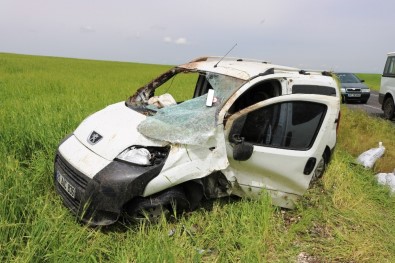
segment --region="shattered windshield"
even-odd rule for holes
[[[138,126],[138,131],[149,138],[167,141],[173,143],[200,145],[204,144],[213,146],[215,145],[214,138],[218,112],[231,95],[243,85],[246,81],[223,75],[210,73],[200,74],[205,78],[201,83],[202,87],[199,87],[199,80],[196,86],[195,95],[201,95],[190,100],[185,101],[179,104],[174,104],[166,105],[156,111],[155,115],[149,117]],[[204,95],[196,94],[196,90],[207,86],[214,90],[214,95],[212,101],[212,106],[206,106],[207,98],[207,91],[203,91]]]

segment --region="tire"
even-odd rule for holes
[[[141,222],[148,222],[154,224],[155,224],[159,223],[163,216],[166,220],[170,219],[171,214],[170,209],[167,205],[163,206],[159,204],[155,205],[151,204],[150,200],[142,200],[144,201],[140,202],[138,206],[134,208],[129,215],[131,220],[138,223]]]
[[[346,100],[345,96],[343,96],[341,97],[341,101],[343,104],[347,104],[347,100]]]
[[[394,101],[392,97],[389,97],[385,99],[383,104],[384,118],[390,120],[394,117],[395,108]]]
[[[322,178],[323,175],[326,169],[327,164],[324,157],[322,157],[318,163],[313,176],[314,180],[318,180],[318,179]]]
[[[316,168],[313,173],[310,183],[310,187],[311,187],[313,183],[317,182],[320,178],[322,178],[325,171],[328,163],[328,159],[325,152],[319,161]]]
[[[132,202],[125,206],[125,210],[127,214],[127,219],[128,219],[134,222],[147,222],[155,224],[160,222],[163,216],[167,220],[171,218],[175,211],[184,211],[189,207],[189,203],[185,195],[183,190],[179,187],[174,187],[149,197],[144,198],[140,197],[135,198]]]

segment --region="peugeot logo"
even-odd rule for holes
[[[100,141],[103,137],[104,136],[102,136],[98,133],[94,131],[92,131],[92,132],[88,138],[87,141],[92,145],[93,145]]]

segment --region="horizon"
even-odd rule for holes
[[[0,34],[2,38],[0,45],[0,52],[31,55],[109,61],[127,62],[164,65],[178,65],[202,56],[224,56],[236,43],[237,45],[227,57],[251,58],[303,69],[310,69],[378,74],[382,73],[387,54],[394,51],[395,35],[389,33],[394,28],[395,22],[392,18],[395,2],[387,0],[377,2],[370,0],[342,2],[338,0],[327,2],[281,0],[276,2],[252,0],[248,4],[238,1],[230,2],[222,0],[212,2],[205,0],[198,2],[186,3],[180,0],[173,0],[155,3],[154,8],[150,2],[134,3],[124,0],[117,0],[110,4],[102,0],[92,1],[62,0],[55,2],[47,0],[30,1],[26,0],[3,0],[0,6]]]

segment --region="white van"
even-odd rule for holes
[[[57,191],[68,208],[83,221],[93,225],[107,225],[115,222],[122,214],[141,221],[146,216],[153,220],[161,216],[162,211],[168,213],[173,209],[192,210],[198,206],[202,198],[215,198],[232,195],[255,198],[265,189],[271,196],[274,204],[288,208],[294,207],[296,200],[309,188],[311,180],[321,177],[336,144],[336,137],[340,114],[340,97],[337,83],[328,72],[310,72],[254,60],[211,57],[203,57],[171,69],[141,88],[127,100],[109,106],[85,119],[74,132],[63,140],[59,146],[55,160],[54,178]],[[190,97],[178,103],[172,98],[186,90],[195,91]],[[179,91],[174,90],[176,81],[192,74],[193,83],[183,82]],[[160,95],[161,89],[166,92]]]
[[[384,117],[387,119],[391,119],[394,117],[395,109],[394,101],[395,95],[395,51],[387,54],[388,55],[383,74],[381,80],[381,85],[379,95],[379,102],[382,106],[382,110],[384,111]]]

